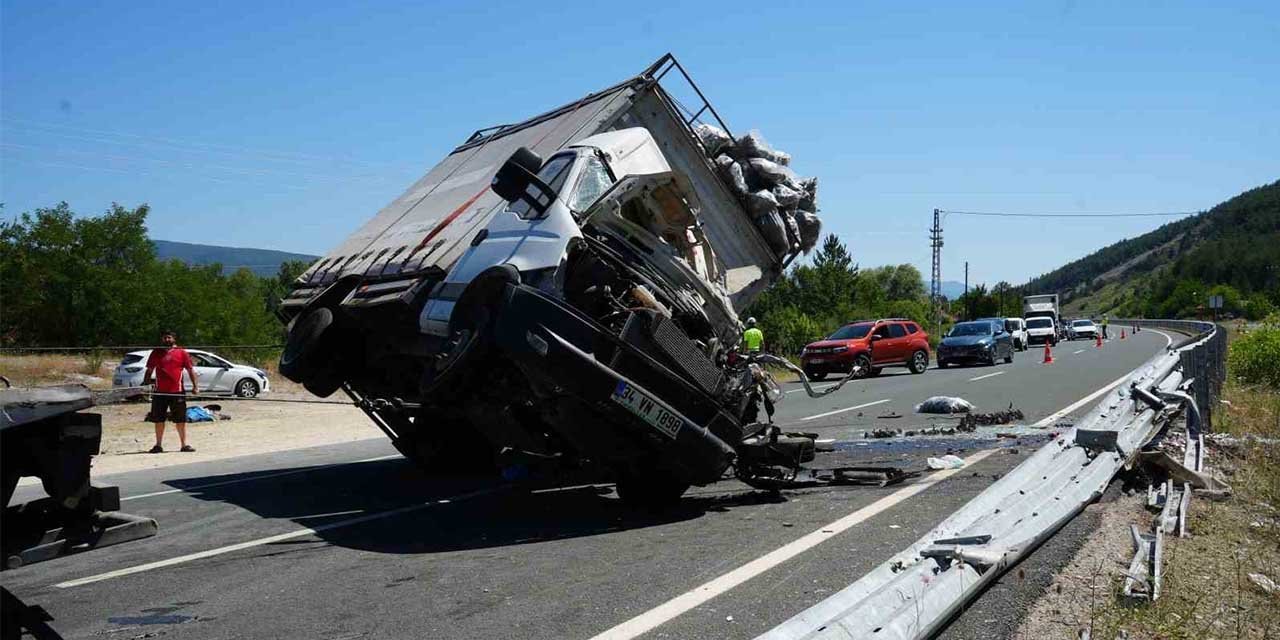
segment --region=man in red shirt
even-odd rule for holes
[[[155,372],[155,387],[147,420],[155,424],[156,443],[149,453],[161,453],[166,417],[175,424],[182,452],[195,452],[194,448],[186,443],[186,405],[182,379],[183,371],[190,377],[192,394],[198,393],[196,378],[191,357],[186,350],[176,346],[176,333],[167,329],[161,333],[162,348],[153,349],[146,363],[146,371],[142,382],[144,386],[151,383],[153,371]]]

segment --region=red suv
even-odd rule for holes
[[[882,319],[884,320],[854,322],[843,326],[826,339],[806,345],[801,357],[801,366],[810,379],[821,380],[834,371],[844,375],[855,365],[861,366],[861,371],[854,377],[876,376],[887,366],[905,366],[916,374],[923,373],[927,368],[930,359],[928,335],[916,322],[904,319]]]

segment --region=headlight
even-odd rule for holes
[[[124,367],[124,371],[128,373],[134,373],[142,371],[143,367],[139,366],[130,366],[128,367]]]
[[[848,346],[839,346],[831,348],[831,352],[834,353],[843,352],[848,350]]]
[[[258,369],[253,369],[260,377],[265,378],[266,378],[266,372],[262,370]]]

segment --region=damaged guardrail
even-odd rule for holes
[[[1191,334],[1189,338],[1152,358],[1109,394],[1074,427],[1062,433],[916,542],[844,589],[759,637],[768,640],[859,638],[927,638],[935,633],[1001,574],[1041,544],[1103,492],[1118,470],[1133,462],[1143,448],[1184,405],[1171,395],[1186,389],[1203,411],[1225,378],[1225,333],[1212,323],[1181,321],[1117,321],[1113,324],[1166,328]],[[1207,426],[1207,411],[1198,417]]]

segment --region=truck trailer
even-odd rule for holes
[[[635,77],[519,123],[479,130],[377,215],[299,277],[280,309],[289,331],[280,371],[321,397],[341,390],[353,399],[403,454],[427,470],[492,469],[513,463],[597,465],[613,474],[622,498],[643,503],[670,501],[690,486],[718,481],[731,466],[744,481],[768,484],[813,458],[813,437],[785,434],[759,418],[783,397],[761,364],[735,352],[742,331],[738,313],[777,279],[802,246],[771,242],[717,169],[694,125],[707,113],[728,130],[679,63],[668,54]],[[694,112],[671,95],[662,83],[675,72],[702,102]]]

